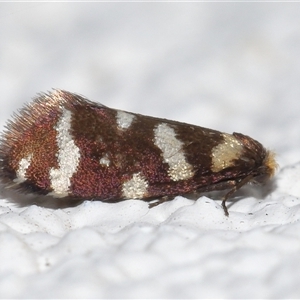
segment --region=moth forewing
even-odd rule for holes
[[[160,197],[159,204],[177,195],[216,190],[229,190],[225,196],[222,203],[226,216],[228,213],[225,202],[238,189],[249,181],[264,183],[273,175],[277,165],[273,153],[265,149],[260,143],[249,137],[238,133],[229,134],[189,124],[146,116],[114,109],[92,102],[81,96],[61,90],[56,90],[52,92],[40,95],[22,109],[7,124],[6,130],[2,133],[0,143],[0,179],[7,189],[16,189],[21,193],[30,193],[46,195],[56,198],[95,199],[111,202],[132,198],[146,200]]]

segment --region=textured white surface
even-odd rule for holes
[[[147,203],[135,199],[113,204],[98,202],[85,202],[73,208],[51,209],[34,205],[19,206],[0,198],[0,297],[5,298],[102,298],[144,298],[148,297],[181,298],[195,297],[240,298],[299,298],[300,240],[300,62],[300,3],[0,3],[0,72],[1,100],[0,120],[2,128],[12,111],[20,107],[38,92],[56,87],[78,93],[112,107],[195,124],[231,133],[235,131],[247,134],[277,152],[280,167],[273,184],[261,189],[247,187],[238,193],[239,200],[229,203],[230,218],[225,217],[219,202],[203,196],[194,201],[180,197],[149,210]]]

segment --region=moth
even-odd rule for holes
[[[222,200],[225,215],[229,216],[225,201],[236,191],[248,182],[264,183],[273,176],[277,165],[274,157],[274,153],[266,149],[257,141],[240,133],[229,134],[197,126],[159,118],[152,117],[114,109],[90,101],[82,96],[61,90],[54,90],[51,92],[39,95],[31,103],[25,106],[8,122],[0,140],[0,180],[6,189],[15,189],[24,194],[30,193],[51,196],[55,198],[90,199],[112,202],[128,199],[140,199],[148,201],[158,199],[156,203],[151,203],[150,207],[168,200],[177,195],[183,195],[195,192],[199,193],[220,190],[228,190]]]

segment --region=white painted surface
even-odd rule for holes
[[[300,238],[300,117],[300,66],[299,62],[300,44],[300,3],[15,3],[0,3],[1,58],[0,63],[1,100],[0,120],[2,128],[13,111],[21,106],[38,92],[56,87],[78,93],[111,107],[187,122],[228,132],[237,131],[251,136],[277,152],[280,166],[273,189],[268,186],[262,191],[272,191],[263,199],[261,190],[249,187],[240,192],[241,200],[229,203],[230,218],[225,217],[219,202],[201,196],[196,202],[180,197],[149,210],[146,202],[131,200],[115,204],[96,202],[86,202],[74,208],[50,209],[33,205],[20,208],[4,199],[0,200],[0,294],[2,298],[144,298],[148,297],[157,298],[299,298]]]

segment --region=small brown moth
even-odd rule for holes
[[[193,192],[204,192],[218,190],[229,190],[223,199],[222,206],[227,217],[226,201],[233,193],[248,182],[264,183],[273,175],[277,165],[273,153],[267,150],[258,141],[239,133],[229,134],[193,125],[112,109],[100,104],[92,102],[81,96],[60,90],[55,90],[47,94],[42,94],[31,103],[22,108],[7,125],[0,139],[0,178],[5,187],[17,189],[22,193],[31,193],[49,195],[55,198],[96,199],[108,202],[136,198],[150,201],[155,198],[160,198],[153,206],[168,200],[173,196],[187,194]]]

